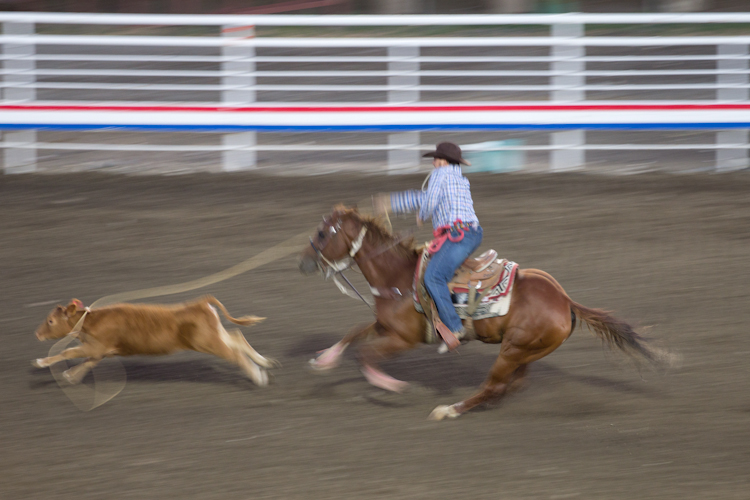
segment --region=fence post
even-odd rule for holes
[[[256,102],[255,47],[233,45],[229,40],[222,48],[222,71],[227,74],[222,75],[222,84],[225,88],[222,92],[222,103],[240,106]],[[222,171],[235,171],[255,169],[257,165],[257,154],[255,150],[227,149],[222,152]],[[246,132],[222,134],[222,146],[231,148],[254,147],[257,143],[257,132]],[[237,39],[253,38],[255,34],[255,26],[236,26],[228,25],[222,27],[222,36]]]
[[[554,59],[551,70],[555,73],[551,79],[551,84],[556,87],[564,87],[552,90],[551,97],[552,102],[575,102],[585,100],[585,92],[583,88],[586,77],[582,74],[585,69],[585,63],[582,59],[585,55],[585,47],[579,46],[554,44],[551,48],[551,54]],[[555,172],[579,169],[585,164],[585,149],[568,149],[572,146],[580,146],[586,144],[585,129],[569,130],[551,133],[551,144],[560,148],[552,150],[550,156],[550,169]],[[584,35],[584,24],[553,24],[551,28],[551,36],[569,38],[580,37]]]
[[[388,54],[388,84],[389,88],[387,101],[391,104],[408,104],[420,101],[420,93],[419,88],[420,80],[419,73],[420,65],[417,59],[420,53],[420,47],[388,47]],[[420,146],[420,132],[406,132],[404,133],[388,134],[388,145],[393,147],[388,150],[388,174],[416,172],[419,168],[419,150],[406,148]]]
[[[746,86],[748,82],[748,45],[740,44],[736,45],[718,45],[717,54],[730,59],[717,59],[717,70],[728,72],[718,74],[717,79],[718,88],[716,99],[723,102],[730,101],[748,102],[750,96],[749,90]],[[739,144],[744,146],[737,149],[716,149],[716,170],[722,172],[742,169],[750,167],[748,160],[749,135],[747,129],[736,129],[734,130],[724,130],[716,132],[716,141],[717,145]]]
[[[35,57],[36,47],[33,43],[23,44],[5,43],[2,48],[5,57],[3,67],[5,71],[4,80],[5,85],[2,100],[7,103],[14,102],[27,102],[34,101],[37,95],[34,88],[35,78],[33,72],[35,68]],[[9,174],[16,173],[28,173],[36,171],[37,165],[37,156],[35,146],[37,139],[37,130],[21,130],[17,131],[6,131],[3,138],[4,142],[30,146],[26,148],[5,147],[3,158],[4,172]],[[35,24],[28,22],[3,22],[3,31],[4,35],[34,36]]]

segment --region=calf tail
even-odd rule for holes
[[[261,322],[267,318],[255,316],[244,316],[239,318],[235,318],[230,315],[225,307],[219,300],[212,296],[208,294],[204,299],[206,302],[219,308],[228,321],[240,325],[252,325]]]
[[[664,368],[671,363],[673,357],[665,350],[649,344],[648,340],[635,331],[631,325],[624,321],[614,317],[607,311],[599,309],[588,308],[571,300],[571,312],[596,335],[611,347],[616,347],[633,358],[645,359],[654,366],[658,368]]]

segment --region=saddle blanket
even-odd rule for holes
[[[452,302],[460,318],[477,320],[506,315],[509,311],[513,285],[517,274],[518,264],[512,261],[498,259],[496,262],[501,264],[503,268],[498,282],[489,291],[481,288],[474,290],[454,286],[451,294]],[[473,314],[469,314],[468,309],[470,305],[470,293],[480,294],[484,293]],[[425,313],[415,292],[414,297],[414,306],[418,312]],[[422,281],[419,285],[424,286]]]
[[[487,318],[506,315],[509,311],[511,298],[511,293],[518,267],[517,263],[506,260],[502,262],[503,270],[498,282],[491,291],[487,292],[478,305],[473,315],[467,314],[467,307],[469,303],[469,289],[454,288],[451,297],[455,308],[457,312],[462,319],[485,319]],[[484,292],[478,288],[477,293]]]

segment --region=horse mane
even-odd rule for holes
[[[355,208],[348,208],[343,205],[339,205],[333,208],[344,216],[348,215],[359,221],[368,228],[368,235],[375,239],[374,244],[377,246],[384,246],[392,243],[397,238],[385,226],[382,217],[362,214]],[[413,236],[394,244],[393,249],[397,251],[407,258],[416,258],[419,254],[420,247],[416,244]]]

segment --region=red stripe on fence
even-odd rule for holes
[[[750,104],[612,104],[598,105],[594,104],[572,105],[480,105],[434,106],[333,106],[243,106],[233,107],[211,106],[133,106],[111,105],[32,105],[0,105],[0,110],[11,111],[98,111],[169,112],[238,112],[247,113],[270,112],[309,112],[313,113],[330,112],[360,113],[365,112],[422,112],[513,111],[648,111],[669,110],[673,111],[720,110],[750,110]]]

